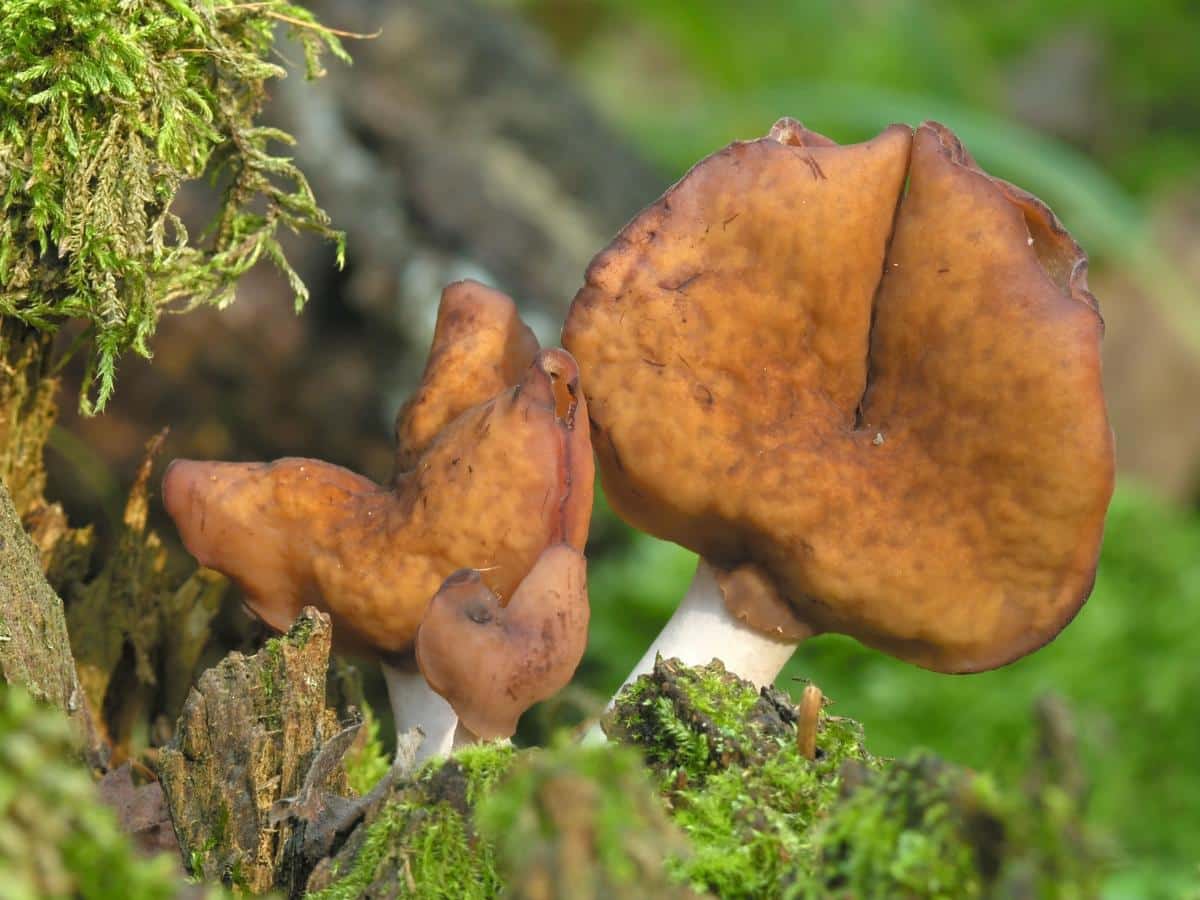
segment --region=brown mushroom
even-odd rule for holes
[[[274,629],[286,629],[304,606],[313,605],[330,614],[338,648],[377,656],[384,662],[399,731],[420,725],[431,740],[425,753],[445,750],[454,728],[454,716],[410,665],[415,634],[432,598],[450,573],[464,567],[478,569],[487,588],[504,598],[513,596],[547,547],[565,543],[581,551],[586,540],[591,504],[593,465],[576,364],[564,350],[537,350],[507,297],[476,287],[457,285],[448,288],[425,384],[400,417],[401,457],[413,463],[387,486],[321,461],[291,458],[265,464],[174,461],[163,480],[163,500],[189,551],[203,564],[227,574],[242,588],[248,607]],[[514,386],[503,383],[516,372],[520,377]]]
[[[417,633],[416,659],[429,685],[452,705],[462,725],[479,739],[507,738],[514,733],[519,716],[534,703],[552,696],[570,681],[586,647],[589,610],[586,583],[586,563],[582,554],[568,543],[548,547],[509,600],[498,596],[484,583],[479,571],[467,568],[450,576],[435,597]]]
[[[842,147],[785,119],[764,139],[734,144],[703,161],[638,217],[592,262],[562,335],[584,374],[602,481],[613,507],[631,524],[700,553],[697,577],[678,611],[633,674],[648,670],[658,652],[698,664],[720,656],[730,668],[760,683],[771,682],[799,640],[822,631],[844,633],[907,661],[942,672],[974,672],[1003,665],[1047,643],[1071,620],[1091,590],[1113,478],[1113,444],[1102,395],[1099,346],[1103,325],[1086,283],[1086,257],[1041,201],[980,171],[953,135],[941,125],[892,126],[867,143]]]

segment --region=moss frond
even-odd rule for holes
[[[269,259],[287,276],[298,307],[308,298],[306,288],[288,263],[278,240],[280,226],[319,234],[337,243],[340,263],[344,241],[319,207],[302,172],[275,148],[292,143],[287,134],[255,124],[270,80],[287,74],[269,59],[276,25],[284,21],[304,49],[309,77],[319,76],[322,50],[348,59],[335,33],[315,23],[309,11],[283,0],[6,0],[0,9],[0,312],[46,332],[73,318],[84,321],[89,331],[90,358],[81,406],[86,413],[101,410],[113,392],[118,357],[130,350],[149,357],[149,340],[164,308],[229,304],[237,281],[258,259]],[[200,241],[192,239],[171,207],[182,182],[208,175],[224,185],[216,220]]]

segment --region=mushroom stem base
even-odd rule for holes
[[[417,765],[434,756],[446,756],[455,748],[471,741],[469,733],[462,730],[467,739],[457,736],[460,731],[458,717],[448,702],[432,689],[418,670],[407,670],[384,663],[382,668],[388,688],[397,734],[397,761]],[[400,756],[406,746],[411,748],[411,741],[405,741],[404,736],[417,727],[424,735],[410,760],[400,760]]]
[[[726,607],[723,593],[710,566],[700,558],[692,583],[670,619],[622,685],[622,689],[642,675],[652,673],[657,656],[677,658],[690,666],[708,665],[713,659],[720,659],[727,670],[761,687],[772,683],[795,650],[797,643],[768,636],[750,628],[731,614]],[[604,740],[597,724],[591,728],[583,740],[589,744]]]

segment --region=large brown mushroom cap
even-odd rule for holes
[[[420,626],[415,645],[417,661],[429,685],[449,702],[464,726],[481,739],[507,738],[514,733],[520,715],[533,704],[554,695],[569,682],[584,654],[589,616],[585,557],[575,548],[563,543],[547,548],[510,599],[500,598],[487,587],[477,570],[463,570],[450,576],[439,591]]]
[[[339,647],[388,655],[408,651],[431,598],[448,575],[463,567],[479,568],[488,587],[502,597],[511,596],[546,547],[563,542],[581,550],[586,540],[594,471],[575,361],[561,349],[537,352],[516,385],[449,420],[434,438],[416,441],[423,449],[411,468],[386,488],[342,468],[315,460],[284,459],[268,464],[175,461],[164,478],[163,499],[189,551],[203,564],[224,572],[240,584],[253,611],[274,628],[285,629],[305,605],[313,605],[331,614]]]
[[[702,162],[635,220],[594,260],[568,317],[562,340],[583,369],[603,483],[614,506],[633,525],[689,547],[726,571],[727,595],[753,598],[733,612],[783,637],[830,630],[845,633],[917,664],[942,671],[977,671],[1004,664],[1046,643],[1070,620],[1090,592],[1113,478],[1113,445],[1101,391],[1099,345],[1103,325],[1086,286],[1086,258],[1043,204],[978,170],[950,132],[938,125],[893,126],[868,143],[841,147],[784,119],[766,139],[734,144]]]

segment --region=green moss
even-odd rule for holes
[[[861,727],[853,720],[823,715],[819,718],[815,760],[807,760],[797,748],[794,711],[787,697],[772,689],[760,691],[724,671],[719,664],[692,669],[661,659],[652,674],[640,679],[619,697],[610,723],[612,732],[638,747],[659,777],[660,790],[674,821],[688,837],[692,852],[669,860],[670,875],[723,898],[780,897],[956,897],[1030,895],[1073,897],[1094,895],[1097,867],[1094,845],[1081,827],[1078,795],[1058,782],[1071,782],[1068,746],[1040,756],[1026,780],[1028,789],[998,790],[991,780],[925,754],[894,763],[868,753]]]
[[[686,840],[671,823],[637,752],[615,744],[584,748],[566,742],[550,750],[526,752],[508,777],[478,807],[476,816],[481,832],[492,839],[508,891],[515,896],[667,897],[684,895],[667,868],[667,862],[687,853]]]
[[[383,746],[380,731],[380,723],[370,708],[364,704],[362,708],[363,719],[362,732],[357,739],[355,744],[343,759],[348,785],[355,794],[361,796],[367,794],[387,773],[390,767],[390,760]]]
[[[1017,896],[1075,898],[1097,897],[1104,867],[1093,838],[1081,827],[1078,801],[1060,785],[1049,783],[1026,790],[1003,790],[990,778],[945,762],[926,752],[919,752],[873,772],[858,773],[842,801],[814,834],[817,868],[804,896],[819,897],[842,892],[858,897],[897,897],[960,898]]]
[[[316,627],[316,619],[305,616],[297,619],[285,636],[288,643],[298,648],[306,647]]]
[[[279,681],[283,674],[284,666],[282,643],[288,636],[269,639],[262,649],[263,662],[259,669],[259,679],[261,688],[264,720],[269,728],[276,729],[282,727],[281,711],[278,703]]]
[[[675,821],[690,839],[693,854],[670,863],[672,873],[698,890],[709,890],[723,897],[794,896],[813,872],[812,829],[838,801],[841,767],[849,761],[872,768],[880,764],[864,749],[862,729],[854,721],[824,715],[818,727],[816,760],[805,759],[796,744],[795,711],[788,696],[772,689],[762,691],[727,672],[719,662],[694,669],[660,658],[652,674],[640,678],[617,699],[609,731],[637,746],[660,776],[660,788]]]
[[[470,810],[510,766],[514,753],[510,745],[491,743],[464,748],[449,760],[435,760],[426,765],[409,784],[399,785],[370,826],[349,870],[328,887],[309,896],[323,900],[345,900],[366,896],[401,896],[419,898],[488,898],[497,896],[501,888],[491,844],[477,835]]]
[[[983,866],[983,850],[970,843],[970,824],[978,820],[981,835],[997,837],[984,823],[988,814],[976,802],[970,776],[932,756],[924,754],[891,765],[875,777],[859,775],[866,782],[837,807],[816,834],[816,877],[802,895],[816,897],[844,891],[855,897],[925,897],[946,900],[980,897],[985,889],[982,868],[993,869],[994,856]]]
[[[305,647],[312,636],[315,620],[302,615],[284,635],[268,640],[261,651],[264,661],[259,670],[259,676],[265,720],[269,728],[276,729],[282,727],[282,712],[279,702],[280,681],[285,675],[284,644],[299,649]]]
[[[465,800],[468,806],[473,806],[494,787],[499,780],[511,767],[516,754],[511,744],[503,742],[488,742],[465,747],[457,751],[448,765],[457,766],[465,779]],[[435,761],[433,765],[426,766],[419,778],[431,783],[443,767]]]
[[[389,807],[372,826],[354,869],[344,878],[328,889],[309,896],[326,900],[376,895],[376,883],[396,875],[403,895],[418,898],[485,898],[498,895],[500,885],[491,865],[491,855],[486,849],[473,847],[460,814],[442,804],[424,809],[414,804],[396,804]]]
[[[90,775],[76,758],[70,724],[61,713],[37,705],[23,689],[0,684],[0,895],[16,900],[70,896],[93,900],[154,900],[173,897],[181,892],[182,884],[176,861],[166,854],[148,858],[138,855],[120,829],[111,810],[99,801]]]
[[[722,897],[797,896],[814,871],[813,830],[839,802],[843,768],[849,761],[871,768],[881,765],[863,748],[861,729],[851,720],[828,717],[822,720],[817,742],[817,758],[811,762],[801,755],[793,739],[776,738],[776,750],[752,766],[734,766],[708,776],[701,787],[668,788],[666,794],[675,821],[691,839],[694,855],[674,867],[676,872],[698,889],[709,890]]]
[[[310,12],[285,0],[8,0],[0,5],[0,313],[51,333],[70,318],[84,322],[90,361],[86,390],[96,389],[95,409],[102,408],[113,389],[117,357],[130,349],[149,357],[149,340],[164,306],[231,303],[236,283],[259,259],[268,259],[285,273],[299,306],[308,294],[285,257],[277,236],[281,228],[319,233],[341,244],[300,171],[274,148],[292,141],[288,134],[256,124],[269,80],[287,74],[271,60],[276,24],[287,21],[304,49],[309,76],[319,75],[322,49],[346,57],[334,33],[316,24]],[[182,182],[208,175],[223,184],[219,210],[209,230],[191,237],[171,208]],[[80,403],[88,411],[94,406],[85,392]]]
[[[211,831],[208,837],[200,848],[193,849],[188,858],[188,870],[193,876],[198,877],[205,871],[207,861],[212,853],[217,853],[222,857],[230,851],[229,840],[229,825],[231,817],[231,812],[228,806],[222,803],[213,818]],[[231,878],[230,883],[235,883]]]
[[[775,689],[758,690],[715,665],[692,669],[668,659],[620,695],[606,727],[623,741],[585,748],[566,741],[546,750],[514,751],[486,745],[461,751],[451,762],[430,762],[412,783],[395,789],[393,799],[371,826],[345,877],[317,896],[343,898],[371,896],[465,897],[606,896],[670,898],[704,893],[726,898],[821,898],[831,896],[921,898],[1005,896],[1093,897],[1099,871],[1094,845],[1082,828],[1068,741],[1048,741],[1020,788],[999,789],[992,780],[924,753],[893,762],[869,754],[858,722],[823,714],[818,718],[815,759],[807,759],[797,746],[797,709]]]
[[[787,731],[779,712],[791,704],[779,693],[763,695],[752,685],[728,674],[719,660],[702,667],[688,667],[676,660],[659,659],[653,675],[640,678],[623,691],[603,726],[610,737],[638,746],[648,763],[670,782],[682,776],[691,784],[702,784],[708,773],[725,768],[735,761],[746,762],[759,756],[763,739]],[[774,697],[782,698],[782,705],[772,703]]]

